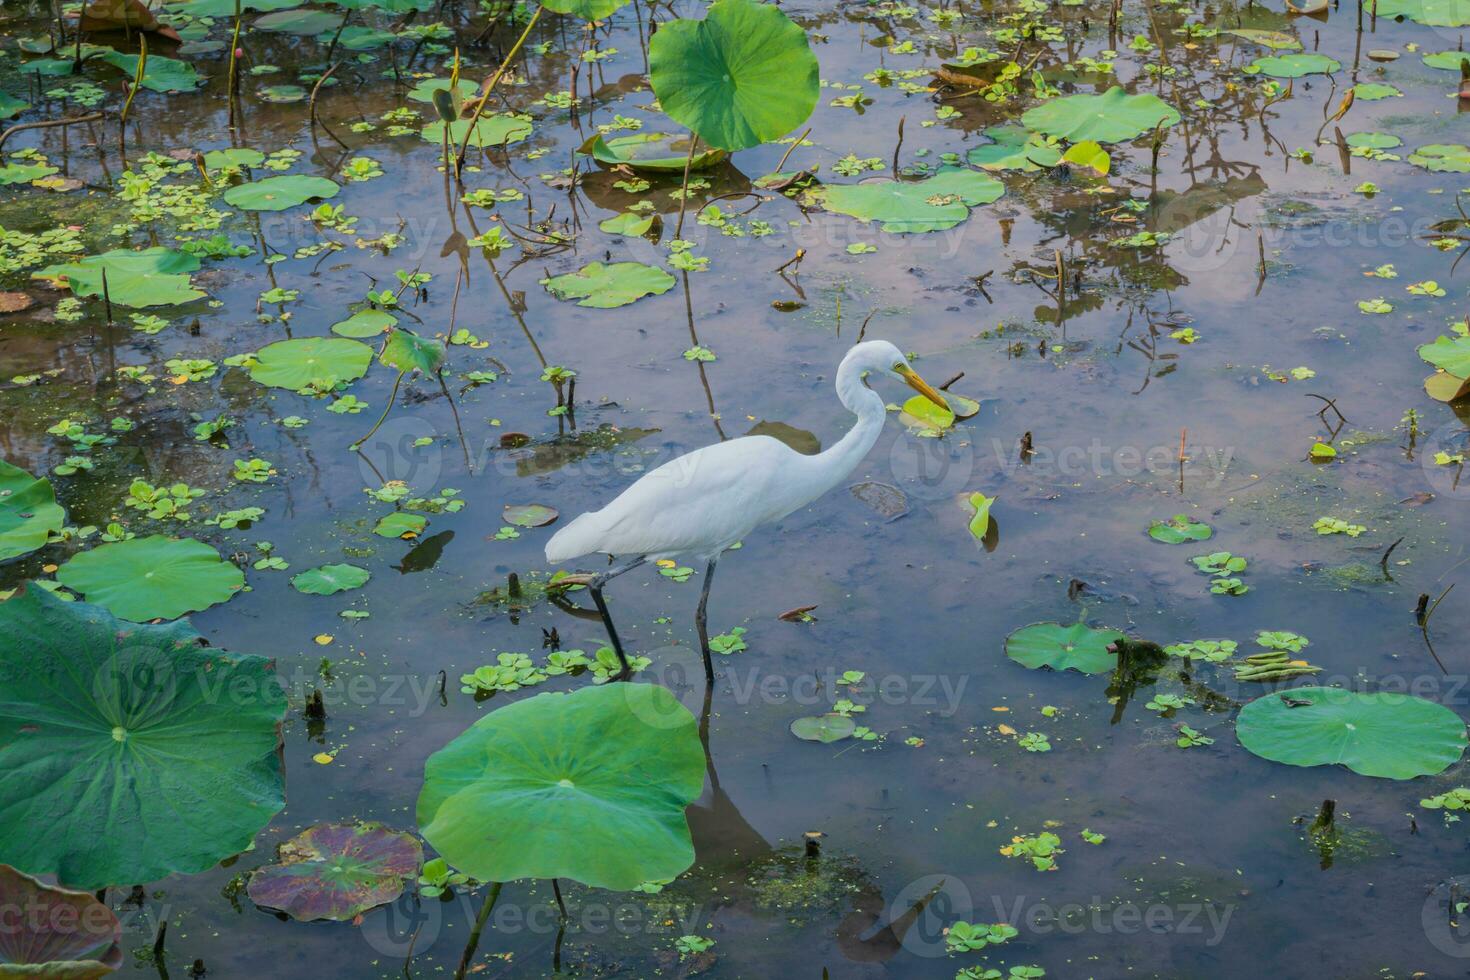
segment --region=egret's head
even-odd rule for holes
[[[864,369],[873,374],[884,372],[895,376],[939,406],[948,409],[948,404],[944,397],[913,370],[904,354],[893,344],[887,341],[876,340],[857,345],[849,356],[858,355],[861,359]]]

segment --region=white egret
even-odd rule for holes
[[[722,552],[751,533],[758,526],[779,520],[812,502],[842,482],[869,452],[880,435],[886,416],[885,400],[863,382],[865,374],[892,374],[940,406],[948,407],[944,397],[915,373],[900,350],[890,342],[874,340],[854,345],[837,369],[835,390],[842,405],[857,416],[855,424],[837,443],[817,455],[803,455],[769,435],[748,436],[711,445],[678,457],[645,474],[603,509],[581,514],[552,536],[544,550],[549,563],[562,563],[593,552],[631,559],[604,572],[575,577],[590,590],[626,677],[629,667],[601,590],[608,580],[648,561],[685,556],[708,563],[695,619],[708,682],[714,680],[707,630],[707,605],[715,566]]]

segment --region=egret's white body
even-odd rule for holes
[[[857,417],[854,426],[835,444],[817,455],[804,455],[769,436],[748,436],[708,446],[674,459],[645,474],[604,508],[580,515],[552,536],[544,549],[548,562],[562,563],[593,552],[634,558],[631,565],[597,576],[589,583],[619,656],[623,653],[600,594],[604,580],[645,560],[692,556],[710,563],[697,618],[708,676],[712,676],[704,624],[709,583],[718,555],[762,525],[774,522],[809,504],[846,479],[876,443],[887,415],[883,398],[864,384],[864,374],[894,374],[941,405],[944,399],[913,372],[900,350],[887,341],[871,341],[854,346],[843,359],[836,374],[836,392],[841,403]]]
[[[862,383],[864,372],[888,372],[907,361],[895,346],[885,341],[872,341],[853,346],[837,370],[836,389],[841,403],[858,417],[854,425],[839,442],[817,455],[803,455],[770,436],[748,436],[704,447],[668,462],[647,473],[601,510],[584,513],[557,532],[545,546],[547,561],[558,564],[594,552],[654,559],[688,556],[709,560],[750,534],[758,526],[779,520],[812,502],[846,479],[871,449],[881,433],[886,413],[884,399]]]

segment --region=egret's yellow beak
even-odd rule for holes
[[[899,364],[894,367],[895,372],[899,374],[908,385],[937,405],[947,410],[949,406],[942,394],[930,385],[907,365]]]

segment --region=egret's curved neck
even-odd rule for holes
[[[882,430],[886,415],[884,401],[877,393],[864,385],[861,376],[861,368],[848,358],[842,362],[837,373],[836,388],[838,396],[843,405],[857,416],[855,424],[839,441],[818,455],[817,459],[827,480],[827,490],[836,485],[850,474],[874,446]]]

